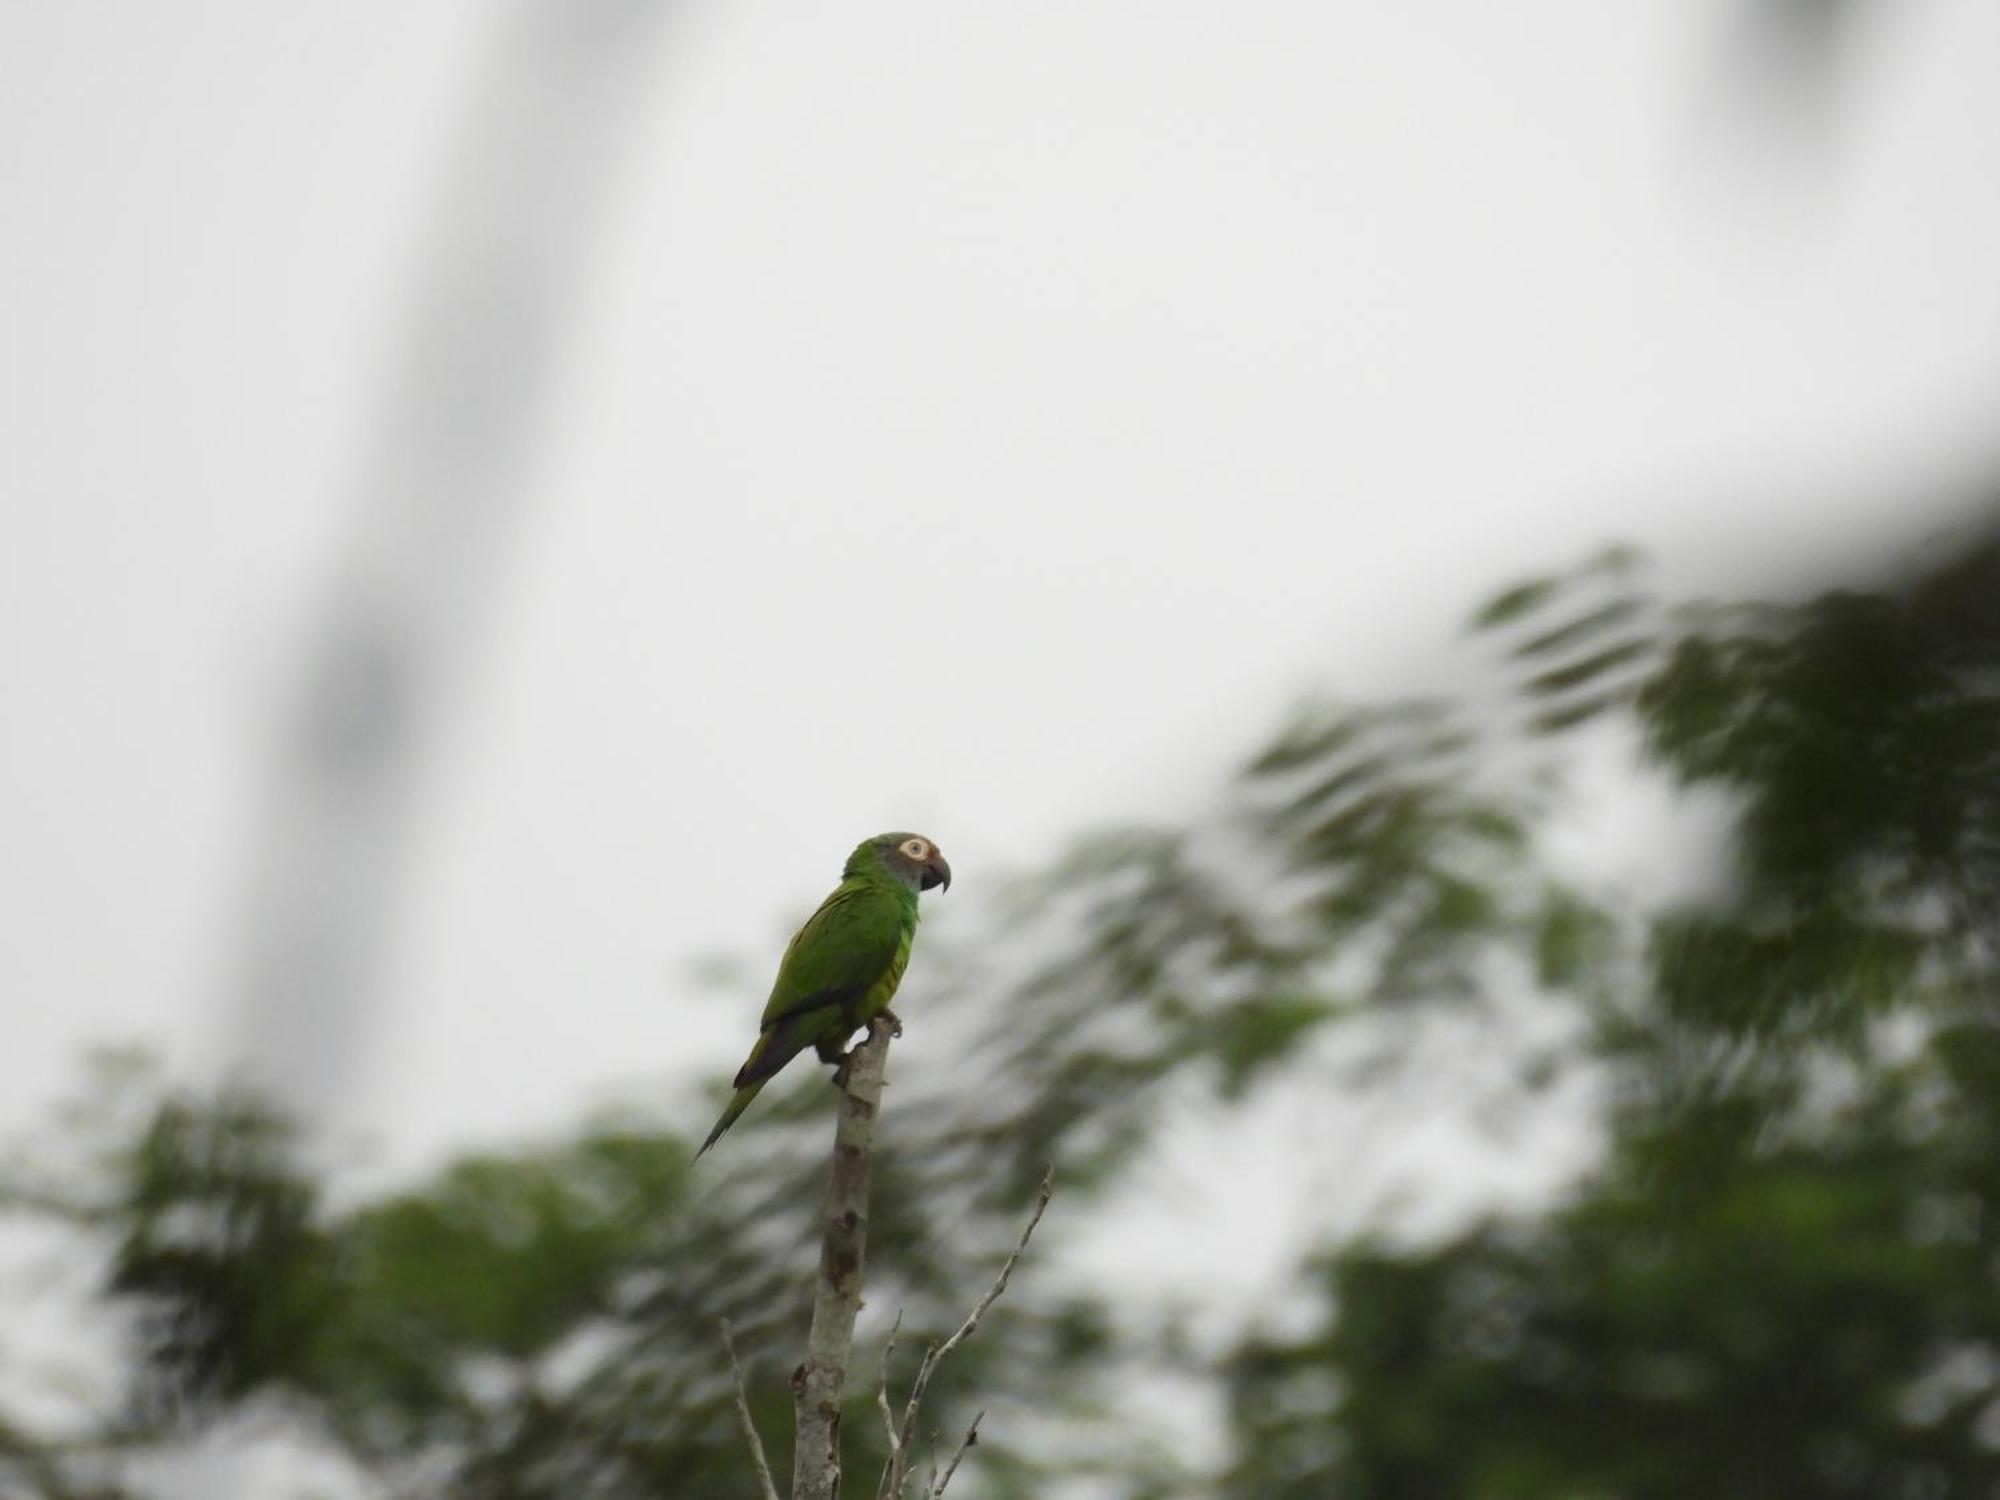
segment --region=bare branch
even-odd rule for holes
[[[982,1318],[1004,1291],[1052,1196],[1054,1168],[1049,1167],[1039,1188],[1033,1209],[1017,1244],[1002,1266],[994,1282],[956,1331],[929,1352],[920,1367],[905,1409],[901,1433],[903,1447],[909,1444],[931,1379],[942,1360],[977,1329]]]
[[[1017,1243],[1002,1266],[995,1280],[957,1329],[940,1344],[933,1344],[927,1351],[914,1380],[900,1427],[891,1426],[890,1452],[878,1492],[878,1500],[901,1500],[917,1423],[930,1382],[942,1360],[975,1331],[984,1315],[1004,1292],[1012,1275],[1045,1211],[1054,1190],[1054,1166],[1045,1171],[1032,1211]],[[926,1488],[929,1495],[940,1495],[967,1448],[976,1441],[977,1418],[935,1488]],[[888,1351],[885,1347],[883,1387],[879,1398],[886,1420],[888,1413],[886,1392]]]
[[[761,1440],[757,1432],[749,1406],[745,1382],[737,1357],[731,1325],[726,1317],[720,1320],[721,1333],[727,1351],[734,1384],[734,1403],[760,1484],[764,1500],[780,1500]]]
[[[792,1377],[796,1416],[792,1500],[833,1500],[839,1491],[841,1399],[852,1349],[854,1323],[861,1303],[873,1134],[879,1110],[888,1047],[897,1027],[885,1016],[871,1023],[867,1039],[850,1053],[842,1071],[842,1096],[826,1199],[823,1241],[806,1356]]]
[[[884,1473],[882,1484],[886,1487],[890,1473],[895,1471],[902,1456],[900,1435],[888,1396],[889,1366],[900,1327],[902,1315],[899,1309],[886,1340],[881,1361],[881,1373],[876,1392],[876,1403],[884,1424],[890,1448],[890,1462]],[[878,1491],[878,1500],[882,1500],[884,1491]]]
[[[982,1409],[974,1418],[962,1440],[953,1454],[942,1475],[928,1492],[927,1500],[940,1500],[966,1452],[977,1443],[979,1425],[986,1413]]]

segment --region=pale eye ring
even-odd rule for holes
[[[911,859],[921,861],[927,859],[930,851],[926,842],[920,838],[911,838],[899,846],[901,851]]]

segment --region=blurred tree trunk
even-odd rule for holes
[[[534,0],[509,8],[481,68],[461,138],[442,170],[404,330],[358,462],[347,537],[330,566],[295,690],[271,741],[230,1000],[253,1076],[316,1125],[337,1114],[373,1021],[424,792],[422,776],[465,683],[480,665],[502,564],[528,495],[540,428],[626,143],[633,134],[661,57],[662,0]]]

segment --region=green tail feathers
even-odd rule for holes
[[[761,1090],[767,1080],[760,1079],[738,1089],[702,1145],[695,1154],[695,1159],[699,1159],[735,1122],[743,1113]]]
[[[769,1079],[798,1049],[798,1044],[791,1036],[797,1025],[782,1021],[778,1026],[761,1034],[734,1080],[736,1092],[704,1143],[694,1155],[697,1160],[745,1111]]]

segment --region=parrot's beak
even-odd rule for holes
[[[941,855],[934,852],[932,859],[925,864],[921,880],[921,889],[928,890],[940,887],[948,891],[952,878],[949,864]]]

